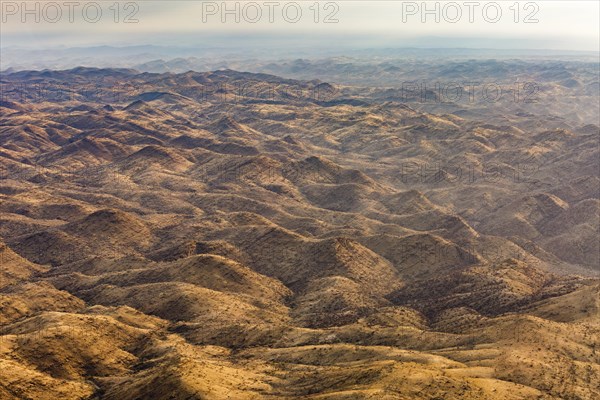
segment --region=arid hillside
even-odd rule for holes
[[[143,73],[130,69],[77,68],[70,70],[25,71],[0,74],[0,398],[5,399],[405,399],[486,400],[549,399],[588,400],[600,398],[600,183],[599,126],[585,123],[589,113],[556,120],[537,113],[541,105],[518,114],[512,106],[483,112],[474,106],[463,112],[419,110],[385,89],[334,85],[318,80],[302,81],[229,70],[211,72]],[[548,76],[550,90],[561,89]]]

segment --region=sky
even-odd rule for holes
[[[384,1],[269,1],[149,1],[75,1],[71,0],[43,1],[0,1],[0,47],[46,48],[108,45],[115,46],[145,45],[218,47],[271,46],[288,47],[301,46],[330,47],[456,47],[573,50],[598,51],[600,46],[600,2],[543,0],[533,1]]]

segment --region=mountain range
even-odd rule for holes
[[[472,61],[427,69],[428,79],[458,79],[492,70],[505,82],[511,74],[544,83],[538,104],[524,104],[507,99],[490,105],[479,99],[466,105],[448,102],[419,103],[420,89],[341,80],[334,75],[365,76],[330,64],[301,63],[267,66],[262,74],[225,69],[208,72],[142,72],[128,68],[77,68],[68,70],[6,71],[0,75],[0,177],[0,397],[8,399],[292,399],[593,399],[600,396],[600,302],[600,181],[597,114],[593,86],[599,84],[589,65]],[[328,79],[293,79],[294,64],[298,75],[329,68]],[[589,97],[568,97],[580,90],[589,90]],[[382,64],[372,71],[382,83]],[[392,64],[385,66],[390,74],[402,74]],[[372,68],[349,63],[348,68]]]

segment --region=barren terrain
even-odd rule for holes
[[[153,73],[127,69],[85,69],[2,72],[0,114],[0,398],[5,399],[467,399],[600,399],[600,192],[597,111],[597,70],[577,63],[564,67],[542,64],[531,77],[545,80],[538,104],[523,105],[507,100],[491,105],[479,101],[460,105],[444,103],[422,106],[405,101],[422,95],[415,89],[338,84],[235,71]],[[289,65],[270,65],[271,71],[289,75]],[[478,71],[498,65],[481,63]]]

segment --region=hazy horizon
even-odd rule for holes
[[[125,2],[75,2],[72,8],[56,2],[21,2],[3,1],[0,10],[2,17],[2,48],[15,47],[41,49],[63,46],[70,47],[157,45],[168,46],[207,46],[232,47],[240,44],[260,48],[279,46],[352,47],[428,47],[571,50],[597,51],[600,46],[598,24],[600,5],[597,1],[477,2],[431,2],[379,1],[371,2],[346,0],[331,2],[217,2],[192,0],[163,3],[151,1]]]

